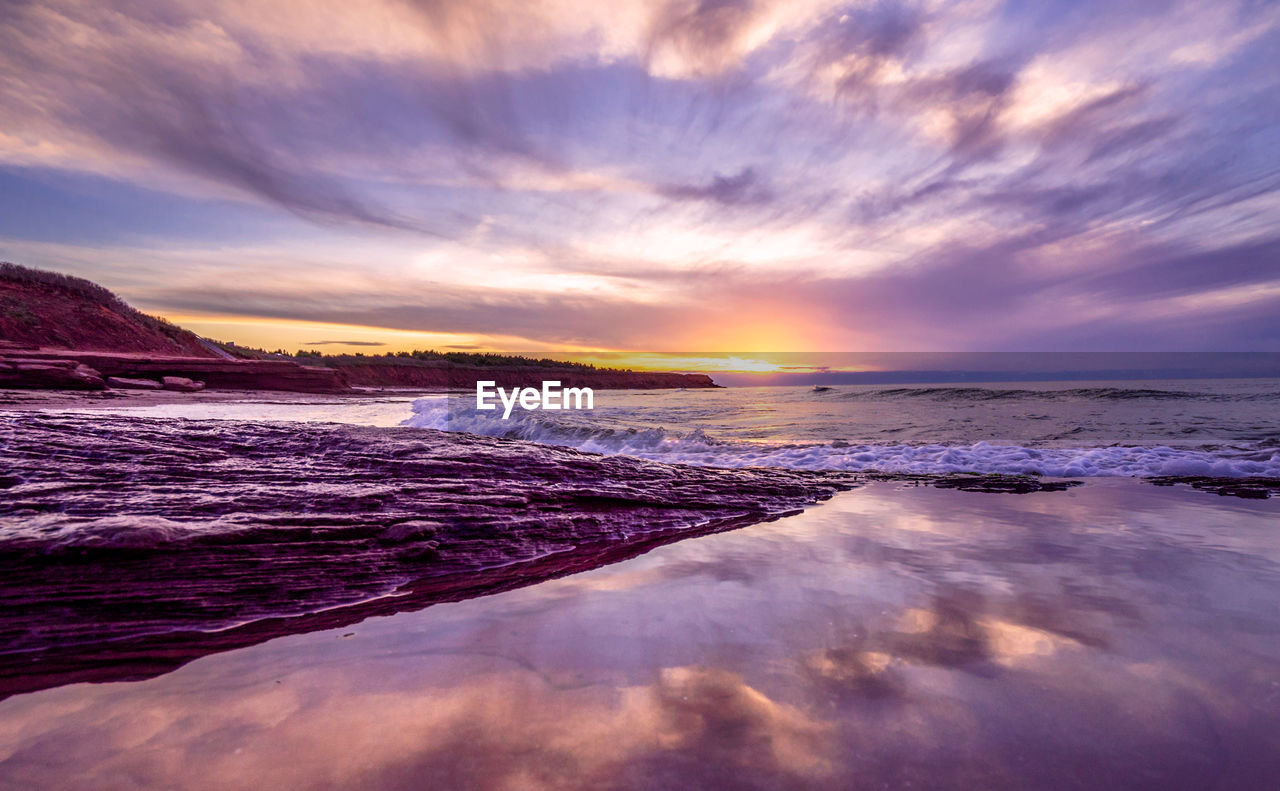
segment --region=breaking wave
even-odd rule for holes
[[[981,442],[965,444],[884,444],[852,443],[839,440],[826,443],[768,444],[717,439],[699,428],[681,433],[658,427],[645,428],[605,425],[580,417],[581,413],[550,413],[516,410],[507,421],[492,413],[479,413],[464,401],[437,397],[415,400],[412,415],[403,425],[564,446],[607,455],[619,454],[666,462],[732,468],[765,466],[804,470],[872,471],[920,474],[976,473],[1013,474],[1059,477],[1248,476],[1280,477],[1280,452],[1264,445],[1221,452],[1163,446],[1032,447]]]

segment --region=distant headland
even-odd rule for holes
[[[328,355],[313,351],[270,352],[204,338],[165,320],[138,311],[104,287],[82,278],[0,262],[0,388],[95,390],[114,389],[160,389],[191,392],[202,389],[272,390],[323,393],[353,393],[368,387],[451,388],[474,389],[477,380],[495,381],[502,387],[536,386],[545,379],[558,379],[566,388],[631,389],[711,388],[718,386],[706,375],[599,368],[594,365],[489,353],[438,352],[433,350],[367,355]]]

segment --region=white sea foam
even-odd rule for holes
[[[1265,449],[1219,452],[1163,446],[1030,447],[981,441],[969,444],[863,444],[840,442],[806,444],[773,444],[718,440],[697,429],[680,434],[660,428],[629,428],[570,421],[536,413],[525,413],[505,421],[442,398],[425,398],[414,402],[414,414],[403,425],[516,439],[572,447],[589,452],[630,455],[659,461],[721,467],[771,466],[798,469],[872,470],[909,473],[993,473],[1069,477],[1204,475],[1229,477],[1280,476],[1280,451]]]

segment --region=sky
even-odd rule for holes
[[[543,351],[1280,351],[1280,4],[1263,2],[824,2],[820,0],[592,0],[368,0],[352,4],[311,0],[9,0],[0,4],[0,259],[85,276],[114,290],[132,304],[213,337],[258,346],[365,352],[417,348]]]

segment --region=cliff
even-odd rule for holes
[[[132,308],[110,291],[85,279],[0,262],[0,338],[10,348],[33,349],[46,348],[141,353],[207,358],[218,356],[193,333]]]
[[[711,388],[717,387],[710,377],[702,374],[688,374],[597,369],[565,368],[561,369],[536,366],[479,367],[442,364],[437,365],[398,361],[343,364],[336,368],[349,384],[364,386],[474,389],[476,381],[495,381],[499,387],[532,386],[537,387],[545,380],[558,380],[563,387],[589,387],[595,389],[644,389]]]

